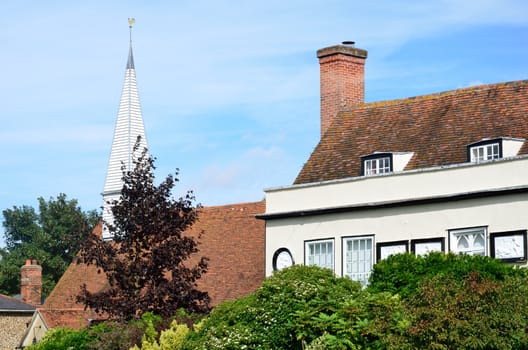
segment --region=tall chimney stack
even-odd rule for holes
[[[22,301],[37,306],[41,306],[42,284],[42,267],[38,265],[36,260],[31,260],[27,259],[25,265],[21,269],[21,293]]]
[[[324,48],[317,51],[317,55],[320,65],[320,85],[321,131],[321,137],[322,137],[336,116],[339,111],[346,107],[362,104],[364,101],[364,71],[365,61],[367,57],[367,51],[354,47],[354,42],[343,42],[343,44]]]

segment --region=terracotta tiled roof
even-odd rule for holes
[[[203,290],[207,291],[212,299],[212,304],[215,305],[222,301],[234,299],[251,293],[260,285],[264,278],[265,272],[265,221],[254,218],[258,214],[263,214],[265,210],[265,201],[251,203],[247,203],[210,207],[204,207],[197,223],[192,227],[191,234],[196,235],[201,231],[205,233],[201,236],[200,255],[210,258],[208,271],[200,280],[199,285]]]
[[[359,176],[361,169],[360,157],[377,152],[415,152],[405,170],[424,168],[466,162],[466,146],[486,138],[510,137],[515,138],[528,138],[528,80],[486,85],[454,90],[441,93],[388,101],[363,104],[349,110],[340,112],[333,123],[325,134],[294,182],[296,184],[324,181]],[[522,146],[519,154],[528,154],[528,142]]]
[[[88,291],[96,292],[104,289],[107,284],[104,273],[98,273],[97,268],[92,265],[76,264],[75,262],[70,265],[46,300],[43,306],[39,309],[48,326],[52,328],[60,326],[76,329],[86,326],[89,319],[98,319],[97,315],[89,310],[84,310],[84,306],[76,302],[76,297],[80,291],[81,285],[86,283]]]
[[[209,269],[199,282],[200,289],[208,292],[212,299],[212,304],[215,305],[222,301],[236,298],[250,293],[258,287],[264,278],[264,245],[265,227],[264,221],[255,219],[255,215],[265,213],[265,202],[247,203],[202,208],[198,220],[188,233],[196,237],[201,233],[199,255],[209,257]],[[76,329],[88,325],[88,319],[98,319],[97,315],[89,310],[85,310],[82,304],[76,303],[75,299],[78,294],[83,283],[87,283],[87,289],[92,292],[100,291],[108,285],[104,273],[98,273],[97,268],[83,264],[72,263],[66,271],[46,300],[40,311],[49,327],[68,327]]]

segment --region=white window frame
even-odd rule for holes
[[[365,176],[381,174],[390,173],[391,171],[391,156],[384,156],[382,157],[372,158],[363,160],[364,164],[364,174]]]
[[[372,268],[374,264],[374,256],[375,244],[373,235],[366,236],[344,237],[342,245],[343,255],[343,275],[361,283],[364,288],[368,283],[369,278],[372,272]]]
[[[487,231],[487,227],[472,227],[474,228],[454,229],[449,231],[450,246],[450,250],[455,253],[463,253],[471,255],[478,255],[487,256],[487,237],[488,239]],[[460,244],[466,245],[466,247],[461,247]]]
[[[317,240],[305,241],[305,265],[309,266],[314,265],[334,271],[335,250],[334,239],[324,239],[322,240]]]
[[[490,142],[492,143],[487,143],[470,147],[470,162],[479,163],[488,161],[500,158],[500,147],[501,147],[499,142]]]

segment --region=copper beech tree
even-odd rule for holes
[[[180,308],[192,313],[204,313],[210,310],[209,304],[210,300],[208,293],[198,290],[196,282],[207,269],[207,258],[192,259],[194,263],[190,262],[189,258],[198,252],[198,240],[183,233],[196,222],[200,206],[192,206],[195,200],[192,191],[177,200],[173,199],[171,192],[176,180],[177,172],[173,175],[168,175],[157,187],[154,183],[154,160],[145,149],[134,163],[134,169],[130,171],[123,170],[124,185],[119,199],[110,203],[114,219],[113,223],[106,223],[109,231],[113,236],[113,240],[106,241],[94,235],[85,241],[80,254],[80,261],[97,266],[99,272],[104,272],[108,281],[108,287],[102,291],[91,293],[84,284],[76,300],[99,313],[107,314],[109,318],[123,321],[137,317],[146,312],[151,312],[166,318],[173,316]],[[135,151],[140,146],[136,142]]]

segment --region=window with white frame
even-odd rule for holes
[[[321,240],[317,241],[309,241],[305,242],[305,265],[315,265],[320,267],[329,269],[334,270],[334,249],[333,240]]]
[[[477,163],[497,159],[501,157],[500,152],[500,142],[492,142],[490,143],[483,143],[485,144],[480,143],[476,145],[470,147],[470,162],[474,162]]]
[[[391,159],[388,155],[383,157],[379,157],[368,159],[364,159],[363,161],[364,175],[368,176],[369,175],[373,175],[387,173],[391,172]]]
[[[373,236],[351,237],[343,238],[344,270],[344,275],[349,277],[353,280],[358,281],[364,286],[366,286],[371,273],[374,259],[373,240]]]
[[[450,250],[456,253],[463,253],[471,255],[486,255],[486,231],[487,231],[485,227],[475,227],[477,228],[472,228],[452,230],[449,231],[450,237]]]

